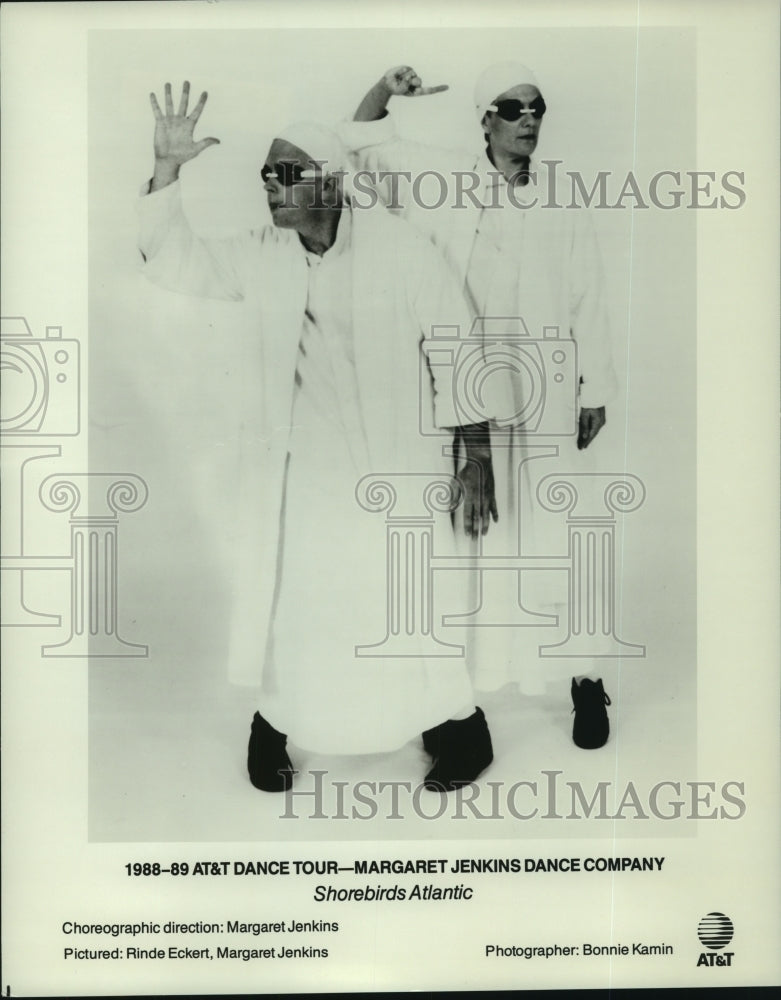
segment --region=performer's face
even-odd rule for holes
[[[535,117],[535,110],[538,115],[542,107],[539,102],[541,98],[540,90],[531,85],[523,83],[499,95],[494,103],[498,105],[502,102],[520,102],[521,108],[517,104],[501,105],[504,114],[519,115],[515,120],[507,120],[498,111],[488,110],[482,121],[484,132],[487,136],[492,152],[513,156],[531,156],[536,147],[543,117]]]
[[[262,170],[263,184],[274,225],[283,228],[299,229],[310,224],[315,214],[331,206],[334,202],[334,178],[321,174],[321,169],[304,150],[284,140],[275,139],[272,143]]]

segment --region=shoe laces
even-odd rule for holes
[[[578,708],[583,706],[584,702],[589,701],[597,704],[600,700],[600,695],[595,691],[593,692],[593,696],[584,693],[584,692],[578,684],[579,696],[577,700],[579,704],[572,706],[571,714],[575,712]],[[611,706],[612,702],[608,694],[603,688],[601,698],[605,706]]]

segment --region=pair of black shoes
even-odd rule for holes
[[[423,734],[424,747],[434,759],[434,766],[425,778],[425,788],[438,791],[451,791],[473,781],[491,763],[493,756],[490,734],[482,711],[478,709],[466,720],[448,721]],[[291,789],[295,771],[286,749],[287,737],[273,728],[257,711],[253,718],[248,748],[247,764],[250,780],[254,787],[267,792],[282,792]]]
[[[449,720],[423,733],[423,744],[426,751],[434,760],[434,765],[424,779],[424,787],[430,791],[450,792],[473,782],[493,760],[492,742],[483,711],[478,707],[470,717],[462,720]]]

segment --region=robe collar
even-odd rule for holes
[[[481,180],[480,187],[482,203],[485,207],[497,204],[497,188],[503,193],[508,188],[508,183],[501,172],[491,161],[487,154],[487,149],[483,149],[479,154],[474,168]],[[524,186],[517,184],[513,185],[513,194],[516,201],[522,203],[532,203],[535,198],[539,196],[540,191],[539,184],[540,180],[538,164],[532,156],[529,163],[529,172],[537,172],[537,184],[530,182]]]
[[[334,244],[321,255],[308,250],[298,238],[298,242],[310,266],[320,264],[326,257],[330,260],[341,255],[349,250],[352,242],[352,209],[348,203],[343,203],[340,215]]]

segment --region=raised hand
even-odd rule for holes
[[[399,66],[390,69],[384,74],[382,82],[391,95],[412,97],[425,96],[445,91],[449,89],[447,84],[424,87],[420,78],[410,66]]]
[[[398,66],[388,70],[380,80],[371,87],[362,100],[353,117],[355,121],[368,122],[377,120],[385,116],[388,103],[393,95],[412,97],[424,96],[448,90],[448,85],[424,87],[420,78],[410,66]]]
[[[180,166],[199,155],[204,149],[219,142],[218,138],[210,137],[195,142],[193,133],[207,100],[207,93],[203,92],[191,113],[187,114],[190,86],[189,82],[185,80],[178,108],[174,111],[171,84],[166,82],[164,94],[165,114],[161,109],[154,92],[150,94],[150,101],[155,118],[154,146],[155,160],[155,172],[152,184],[152,191],[177,179]]]

